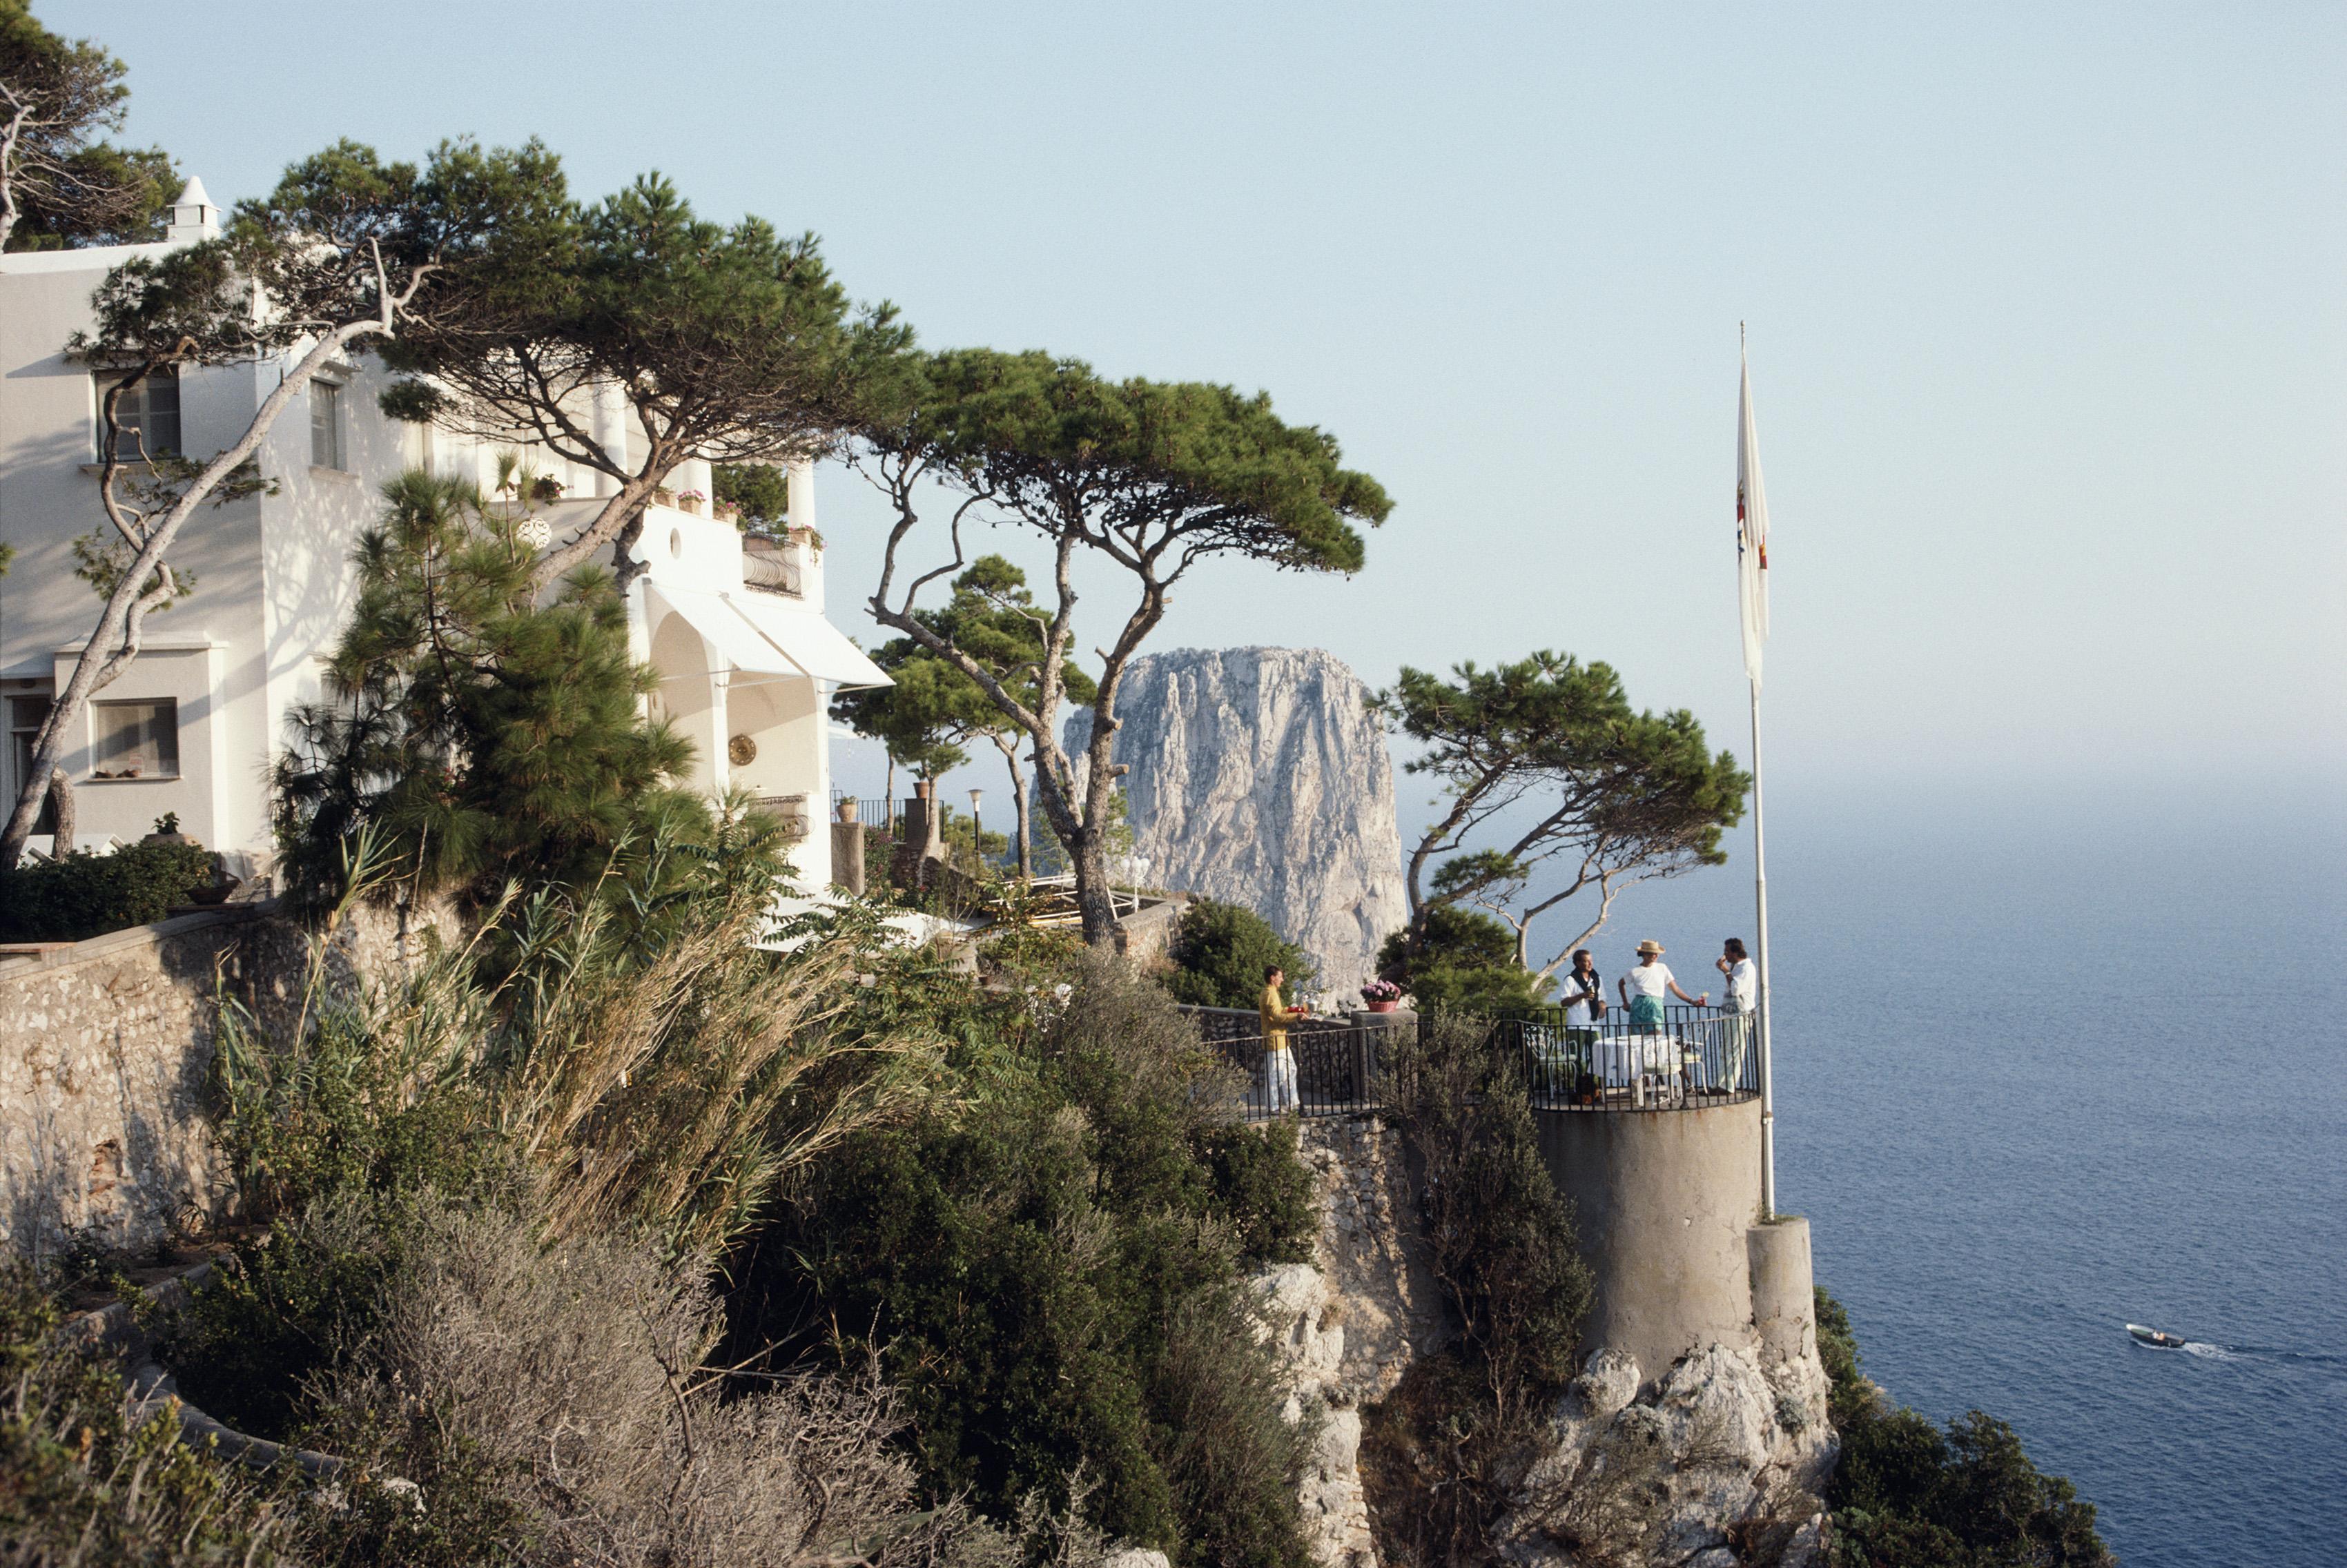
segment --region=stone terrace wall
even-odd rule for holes
[[[41,957],[0,961],[0,1238],[27,1255],[46,1255],[80,1235],[108,1248],[138,1249],[158,1243],[190,1214],[215,1215],[227,1194],[227,1174],[208,1113],[216,977],[224,977],[255,1004],[266,1023],[297,1004],[310,949],[302,929],[261,905],[194,914],[51,949]],[[391,917],[371,915],[354,923],[332,946],[338,973],[386,959],[396,948]]]

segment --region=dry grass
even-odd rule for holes
[[[506,1518],[528,1521],[497,1545],[525,1563],[618,1568],[930,1563],[946,1557],[973,1566],[1007,1558],[1007,1545],[956,1506],[924,1511],[915,1503],[916,1472],[893,1439],[901,1426],[894,1397],[873,1378],[786,1378],[741,1398],[721,1399],[721,1375],[703,1368],[723,1314],[700,1259],[677,1260],[656,1245],[591,1236],[542,1245],[531,1225],[517,1217],[425,1200],[411,1213],[405,1267],[390,1282],[379,1329],[316,1390],[327,1424],[322,1438],[364,1449],[379,1466],[429,1479],[456,1461],[500,1495]]]
[[[429,951],[396,971],[350,980],[325,959],[333,937],[317,937],[306,989],[289,1030],[267,1031],[255,1010],[224,998],[218,1035],[231,1136],[251,1192],[288,1206],[313,1194],[267,1166],[302,1167],[287,1130],[315,1124],[321,1139],[358,1140],[436,1096],[460,1098],[474,1131],[531,1173],[545,1234],[558,1239],[612,1229],[657,1231],[677,1253],[712,1253],[753,1220],[784,1183],[851,1134],[890,1119],[924,1091],[935,1057],[928,1042],[837,1026],[871,958],[865,937],[820,936],[788,955],[761,950],[771,884],[710,870],[646,905],[612,887],[506,897],[487,909],[464,946]],[[357,874],[338,920],[371,891]]]

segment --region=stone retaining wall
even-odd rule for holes
[[[268,1023],[298,1004],[311,949],[302,930],[267,906],[232,906],[118,932],[0,963],[0,1239],[32,1255],[50,1255],[79,1237],[109,1249],[139,1249],[159,1243],[177,1226],[216,1214],[228,1194],[228,1179],[208,1111],[216,985],[236,987]],[[387,958],[397,948],[392,917],[369,913],[336,938],[330,958],[339,975]]]

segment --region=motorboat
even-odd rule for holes
[[[2136,1343],[2154,1349],[2178,1350],[2185,1348],[2187,1341],[2181,1337],[2140,1325],[2131,1323],[2126,1325],[2127,1332]]]

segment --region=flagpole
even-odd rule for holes
[[[1758,682],[1749,682],[1752,739],[1755,845],[1757,940],[1755,957],[1758,982],[1758,1055],[1761,1111],[1761,1219],[1772,1221],[1776,1214],[1774,1120],[1770,1016],[1771,989],[1768,977],[1768,923],[1765,851]]]
[[[1745,324],[1739,321],[1740,380],[1737,481],[1737,513],[1741,610],[1750,704],[1757,943],[1754,958],[1757,983],[1757,1050],[1761,1107],[1760,1218],[1768,1222],[1776,1216],[1775,1128],[1766,861],[1760,726],[1760,648],[1767,637],[1767,515],[1752,417]]]

